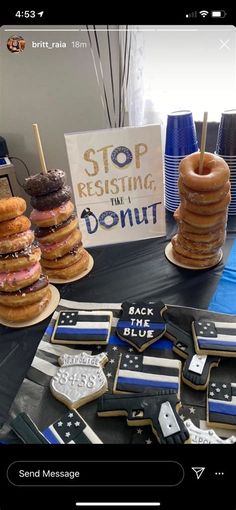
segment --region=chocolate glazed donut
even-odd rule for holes
[[[47,195],[35,197],[32,197],[30,202],[33,208],[42,211],[54,209],[60,206],[71,198],[71,188],[68,186],[64,186],[59,190],[57,191],[52,193],[48,193]]]
[[[57,191],[62,188],[65,183],[65,171],[58,169],[53,169],[44,174],[40,173],[29,177],[29,178],[25,179],[25,182],[23,186],[26,193],[33,197],[43,196],[53,192]]]

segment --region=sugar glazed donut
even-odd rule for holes
[[[25,200],[19,197],[12,197],[8,198],[4,198],[0,200],[0,220],[1,222],[9,220],[21,215],[25,212],[26,208],[26,204]]]
[[[24,232],[30,228],[31,224],[30,220],[25,216],[19,216],[17,217],[6,221],[2,221],[0,224],[0,239],[17,234]]]
[[[228,210],[228,206],[230,202],[230,184],[229,180],[230,172],[228,166],[224,160],[218,156],[210,153],[204,153],[204,159],[203,170],[200,175],[199,168],[200,153],[198,152],[188,156],[181,161],[179,171],[179,191],[181,200],[181,204],[174,213],[174,217],[178,225],[178,233],[171,240],[174,259],[181,265],[191,268],[199,269],[212,267],[220,261],[222,255],[220,247],[224,244]]]
[[[19,251],[28,247],[33,243],[34,239],[34,234],[32,230],[28,230],[26,231],[21,233],[6,237],[2,238],[0,238],[0,254],[5,254],[17,251]]]

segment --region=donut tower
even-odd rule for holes
[[[51,298],[51,291],[48,284],[48,278],[41,274],[41,267],[40,263],[41,251],[39,247],[34,244],[34,233],[30,230],[31,224],[30,220],[22,214],[26,211],[26,204],[25,200],[19,197],[0,199],[0,318],[11,323],[18,323],[28,321],[38,316],[47,306]]]
[[[218,156],[214,154],[204,152],[202,164],[202,170],[200,170],[200,163],[201,153],[197,152],[188,156],[181,161],[179,171],[179,179],[178,183],[181,202],[174,214],[174,217],[178,224],[178,232],[171,240],[174,259],[181,265],[191,268],[207,268],[216,265],[220,260],[222,256],[221,248],[224,243],[227,218],[228,206],[230,202],[230,184],[229,180],[230,172],[228,166],[224,160]]]
[[[42,172],[25,179],[24,189],[31,197],[31,204],[33,208],[30,218],[33,224],[36,225],[35,233],[35,237],[39,244],[42,254],[41,262],[44,272],[49,278],[64,281],[79,277],[89,266],[90,257],[87,251],[83,247],[81,242],[82,238],[78,225],[78,220],[74,212],[74,205],[71,201],[71,188],[65,184],[65,172],[59,169],[55,169],[47,171],[37,124],[33,124],[34,131],[42,168]]]

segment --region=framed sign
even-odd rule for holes
[[[162,157],[161,128],[158,124],[142,127],[131,127],[89,132],[65,134],[66,144],[76,206],[85,247],[95,246],[146,239],[165,235],[165,215],[163,189],[163,168]]]

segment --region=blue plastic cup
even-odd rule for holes
[[[197,138],[195,125],[193,119],[192,112],[187,110],[177,111],[171,112],[168,116],[167,122],[166,137],[165,154],[171,156],[185,156],[194,152],[197,152],[199,148]]]
[[[222,113],[221,117],[221,121],[219,126],[218,133],[216,148],[216,153],[223,156],[236,156],[236,110],[227,110]]]

